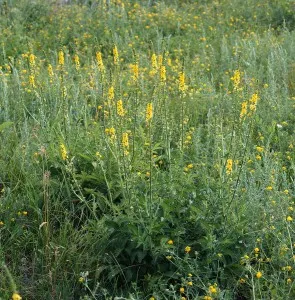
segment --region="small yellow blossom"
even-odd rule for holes
[[[14,292],[12,296],[12,300],[21,300],[22,298],[19,293],[15,292]]]
[[[170,239],[171,240],[168,240],[167,244],[169,245],[173,245],[174,243],[174,241]]]
[[[256,274],[256,278],[260,279],[263,275],[262,272],[258,271]]]
[[[260,146],[256,146],[256,150],[261,153],[262,151],[263,153],[264,148]]]
[[[291,216],[287,216],[286,220],[289,222],[293,221],[293,218]]]
[[[186,246],[185,248],[185,252],[188,253],[191,251],[191,247],[190,246]]]
[[[182,295],[185,291],[184,287],[181,287],[179,290]]]
[[[256,254],[260,252],[260,249],[259,248],[255,248],[254,251]]]
[[[239,281],[240,284],[243,284],[247,281],[243,278],[240,278]]]
[[[214,285],[210,285],[208,289],[209,293],[212,294],[216,294],[217,292],[217,288],[216,284]]]

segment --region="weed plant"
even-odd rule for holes
[[[8,0],[0,2],[0,233],[0,299],[150,299],[212,300],[217,299],[295,299],[294,279],[295,241],[294,131],[295,121],[295,2],[290,0],[130,1],[48,1]]]

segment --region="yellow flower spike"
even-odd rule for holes
[[[160,79],[161,83],[166,83],[166,67],[162,65],[160,68]]]
[[[118,65],[119,63],[119,56],[117,46],[115,45],[113,49],[113,59],[114,65]]]
[[[247,101],[243,101],[245,102],[242,102],[241,107],[242,105],[240,115],[240,119],[243,119],[247,114],[247,109],[248,105]]]
[[[226,166],[226,174],[229,175],[232,173],[233,161],[232,159],[227,159]]]
[[[238,90],[241,80],[241,72],[239,70],[235,70],[233,76],[232,75],[231,79],[233,82],[234,90]]]
[[[124,154],[126,157],[129,153],[129,137],[127,132],[124,132],[122,136],[122,145],[124,150]]]
[[[30,54],[29,57],[29,64],[32,71],[34,71],[36,65],[35,60],[36,56],[34,54]]]
[[[78,55],[76,53],[73,58],[73,59],[75,63],[75,67],[77,71],[80,69],[80,60]]]
[[[152,103],[148,103],[146,109],[146,121],[147,123],[150,122],[151,118],[152,120],[153,114],[153,105]]]
[[[60,144],[60,151],[62,159],[65,160],[69,157],[68,156],[67,150],[64,144],[62,144],[64,143]]]
[[[259,95],[255,93],[255,95],[254,93],[249,101],[250,105],[250,109],[252,112],[256,111],[257,102],[259,98],[258,96]]]
[[[31,87],[36,88],[35,77],[34,75],[30,75],[29,78],[29,83]]]
[[[134,82],[137,82],[139,78],[139,67],[137,62],[136,64],[132,65],[132,74],[133,74],[132,78]]]
[[[114,88],[112,85],[108,90],[108,97],[109,101],[112,101],[114,98],[115,97],[114,92]]]
[[[125,111],[123,107],[123,102],[121,99],[117,101],[117,114],[121,117],[125,116]]]
[[[101,52],[97,51],[99,52],[96,52],[96,60],[98,68],[100,71],[100,72],[104,72],[105,70],[104,64],[103,63],[102,56]]]
[[[183,92],[181,93],[185,93],[185,92],[187,89],[188,88],[186,84],[185,83],[185,76],[184,72],[180,72],[179,75],[179,91]]]
[[[61,49],[58,53],[58,64],[61,66],[65,65],[64,64],[64,53]]]
[[[51,79],[54,75],[53,68],[51,64],[49,64],[47,68],[48,74]]]

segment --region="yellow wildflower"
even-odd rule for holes
[[[108,90],[108,98],[110,101],[114,99],[114,88],[112,85]]]
[[[241,74],[239,70],[235,70],[233,76],[232,75],[231,79],[233,82],[234,90],[238,90],[239,85],[240,85],[241,78]]]
[[[49,64],[47,68],[48,73],[49,77],[53,77],[54,75],[53,68],[51,64]]]
[[[12,296],[12,300],[21,300],[22,298],[19,293],[15,292],[14,292]]]
[[[264,148],[259,146],[256,146],[256,150],[259,152],[263,152]]]
[[[167,244],[172,245],[174,244],[173,240],[169,239],[171,240],[168,240]]]
[[[153,115],[153,105],[152,103],[148,103],[146,109],[146,121],[147,123],[152,119]]]
[[[232,173],[233,160],[231,159],[227,159],[226,166],[226,174],[228,175]]]
[[[129,154],[128,150],[129,148],[129,137],[127,132],[124,132],[122,136],[122,145],[124,149],[124,154],[125,156]]]
[[[179,290],[182,295],[185,291],[184,287],[181,287]]]
[[[185,83],[185,76],[184,72],[180,72],[179,75],[179,90],[184,93],[187,89],[187,85]]]
[[[98,67],[101,72],[104,72],[105,68],[103,63],[102,56],[101,52],[97,51],[99,52],[96,52],[96,59]]]
[[[73,59],[75,63],[75,65],[77,72],[80,68],[80,62],[79,57],[76,53],[73,58]]]
[[[258,94],[255,93],[255,95],[254,93],[249,101],[250,105],[250,109],[253,113],[256,109],[256,107],[258,99]]]
[[[243,119],[247,114],[247,108],[248,104],[247,101],[243,101],[245,102],[242,102],[241,106],[242,106],[240,114],[240,118]]]
[[[61,49],[58,53],[58,64],[61,66],[65,65],[64,64],[64,53]]]
[[[160,68],[160,79],[162,83],[165,83],[166,81],[166,67],[162,65]]]
[[[115,45],[113,49],[113,57],[114,65],[118,65],[119,61],[119,56],[117,46]]]
[[[65,160],[68,158],[68,154],[65,146],[62,142],[60,145],[60,151],[62,159]]]
[[[125,111],[123,107],[123,102],[122,100],[118,100],[117,103],[117,114],[122,117],[125,115]]]
[[[33,86],[31,87],[36,88],[35,77],[34,75],[30,75],[29,78],[29,82],[30,86]]]
[[[185,252],[188,253],[191,251],[191,247],[190,246],[186,246],[185,248]]]
[[[262,272],[258,271],[256,274],[256,278],[260,279],[263,275]]]
[[[30,54],[29,57],[29,63],[31,70],[34,70],[35,66],[35,60],[36,56],[34,54]]]
[[[132,78],[134,82],[137,82],[139,78],[139,67],[137,62],[136,64],[132,65],[132,71],[133,75]]]

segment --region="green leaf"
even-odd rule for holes
[[[1,124],[0,125],[0,132],[9,127],[13,125],[14,123],[10,121],[6,121],[8,122],[5,122]]]

